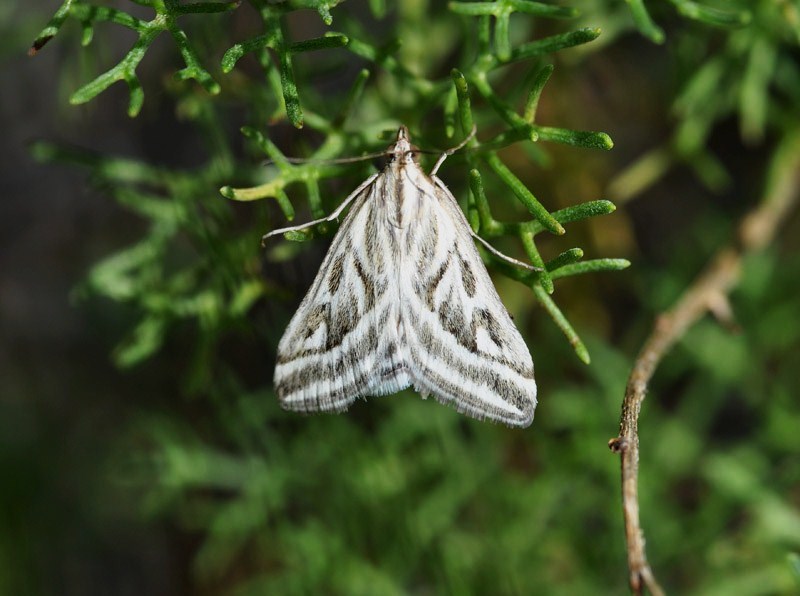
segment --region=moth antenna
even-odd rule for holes
[[[380,151],[356,157],[335,158],[327,159],[299,158],[289,157],[284,157],[283,161],[293,164],[309,164],[332,165],[346,164],[360,162],[382,157],[386,155],[386,151]],[[274,160],[265,160],[263,165],[269,165],[277,162]]]

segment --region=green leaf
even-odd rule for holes
[[[139,323],[128,338],[115,349],[113,356],[115,364],[121,368],[128,368],[136,365],[153,355],[161,346],[164,340],[165,321],[159,317],[153,316],[148,316]]]
[[[474,121],[472,116],[470,96],[466,79],[462,73],[456,69],[452,69],[451,75],[455,88],[458,105],[458,111],[462,129],[466,133],[474,129]]]
[[[502,162],[495,153],[490,153],[485,158],[488,164],[492,169],[509,187],[515,195],[544,228],[555,234],[561,235],[565,233],[564,229],[561,225],[541,204],[527,188]]]
[[[545,65],[539,70],[534,79],[533,84],[526,101],[523,119],[532,125],[534,122],[539,100],[544,87],[552,74],[554,69],[554,65]]]
[[[572,346],[578,358],[586,364],[590,363],[591,359],[586,347],[574,329],[546,291],[539,284],[534,284],[532,287],[537,299],[560,329]]]
[[[559,128],[539,126],[534,126],[541,140],[557,142],[578,147],[609,150],[613,147],[613,142],[608,134],[602,132],[576,131]]]
[[[514,62],[539,57],[543,55],[590,42],[595,40],[601,33],[600,29],[592,28],[586,28],[575,31],[550,37],[520,45],[512,51],[510,56],[506,62]]]
[[[546,270],[551,273],[556,270],[560,269],[581,259],[584,254],[583,250],[579,248],[572,248],[560,254],[555,258],[547,262],[545,265]],[[555,278],[555,275],[550,277]]]
[[[349,42],[348,37],[342,34],[333,32],[327,32],[324,36],[299,42],[292,43],[289,48],[290,53],[296,53],[314,51],[337,48],[346,46]]]
[[[618,271],[626,268],[630,266],[630,262],[625,259],[620,259],[605,258],[566,264],[556,269],[550,269],[549,264],[547,269],[552,271],[551,278],[556,279],[581,274],[605,271]]]
[[[662,44],[665,39],[664,31],[653,21],[645,7],[643,0],[626,0],[630,8],[634,22],[641,33],[655,43]]]
[[[503,0],[496,2],[474,2],[452,1],[448,3],[448,9],[459,14],[472,16],[487,15],[497,16],[515,11],[543,17],[556,18],[573,18],[579,15],[579,10],[569,7],[562,7],[529,0]]]
[[[292,125],[299,129],[303,127],[303,115],[292,66],[291,56],[288,51],[279,51],[281,83],[287,116]]]
[[[221,61],[221,68],[224,73],[228,73],[232,71],[238,61],[247,53],[253,52],[260,49],[270,48],[273,41],[273,34],[267,33],[256,36],[244,42],[237,43],[232,46],[225,52]]]
[[[610,201],[604,200],[597,200],[584,203],[553,212],[552,217],[557,220],[560,224],[564,224],[614,212],[617,208]],[[540,222],[536,221],[531,223],[531,228],[534,234],[545,229]]]
[[[703,5],[689,0],[669,0],[676,7],[679,13],[685,17],[703,22],[710,25],[721,27],[735,27],[747,25],[752,18],[751,12],[744,10],[723,10],[708,6]]]

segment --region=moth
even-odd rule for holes
[[[428,176],[417,162],[418,149],[411,145],[406,127],[401,127],[386,154],[389,160],[383,170],[369,177],[327,217],[307,224],[272,231],[263,238],[335,220],[351,202],[352,206],[337,232],[312,285],[289,324],[279,344],[274,381],[282,408],[303,412],[343,412],[359,397],[390,395],[411,386],[425,398],[430,395],[466,415],[524,428],[532,423],[537,399],[533,362],[529,350],[500,299],[472,239],[486,243],[472,231],[455,198],[435,173],[452,150],[444,153]],[[487,245],[489,249],[517,265],[527,266]]]

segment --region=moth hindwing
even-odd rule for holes
[[[410,386],[424,396],[430,395],[470,416],[525,428],[533,421],[537,393],[532,360],[526,345],[502,303],[473,242],[468,222],[452,194],[435,174],[427,176],[416,161],[406,128],[401,126],[395,143],[388,150],[389,161],[385,168],[362,183],[327,220],[337,217],[348,203],[352,205],[338,231],[314,281],[279,343],[274,382],[282,407],[301,412],[343,412],[359,397],[388,395]],[[268,236],[318,223],[273,231]]]

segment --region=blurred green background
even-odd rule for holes
[[[658,313],[673,304],[720,247],[735,243],[738,221],[769,195],[779,150],[795,165],[800,127],[800,7],[792,0],[724,2],[577,0],[580,16],[558,19],[511,10],[530,8],[525,2],[503,1],[501,18],[458,14],[471,9],[437,2],[245,2],[224,12],[188,14],[178,20],[192,46],[165,32],[148,48],[138,69],[145,95],[137,117],[129,118],[128,87],[119,82],[81,106],[69,105],[72,94],[123,58],[138,38],[125,26],[97,21],[89,49],[80,48],[82,26],[98,15],[76,10],[34,59],[24,54],[60,4],[39,0],[0,4],[2,175],[0,179],[0,594],[620,594],[628,590],[617,459],[605,445],[616,433],[627,374]],[[323,145],[333,158],[383,148],[379,133],[404,122],[423,148],[449,147],[462,138],[450,72],[455,67],[466,73],[480,141],[496,140],[501,160],[551,212],[603,198],[616,202],[616,212],[570,224],[564,237],[540,233],[537,246],[545,262],[577,246],[588,258],[629,259],[632,267],[558,279],[552,299],[592,356],[586,366],[542,305],[542,286],[520,284],[490,266],[497,288],[526,338],[536,366],[541,398],[533,427],[519,431],[476,422],[411,392],[358,403],[346,415],[305,417],[280,411],[270,383],[276,343],[318,268],[329,239],[259,246],[259,236],[287,220],[272,198],[242,204],[222,197],[220,187],[250,188],[287,177],[264,152],[304,158]],[[667,592],[678,594],[800,594],[800,251],[800,223],[793,209],[768,248],[746,257],[740,284],[731,292],[735,330],[704,318],[686,334],[658,369],[642,411],[640,501],[650,563]],[[292,201],[298,223],[330,210],[368,174],[370,163],[307,170],[314,180],[287,185],[282,201]],[[467,171],[479,168],[493,214],[511,222],[531,216],[480,155],[450,157],[439,174],[465,206],[472,206]],[[537,106],[536,125],[609,133],[613,151],[518,139],[530,130],[503,109],[523,113],[529,89],[549,63],[556,66]],[[598,39],[492,70],[490,97],[477,93],[471,75],[483,59],[587,27],[602,29]],[[346,34],[350,45],[294,54],[290,74],[282,48],[332,31]],[[227,74],[221,68],[226,49],[264,33],[279,49],[246,54]],[[175,80],[187,46],[220,89]],[[149,2],[95,2],[145,20],[153,17]],[[527,258],[518,238],[492,239],[515,257]],[[799,177],[783,174],[791,193],[798,195]]]

